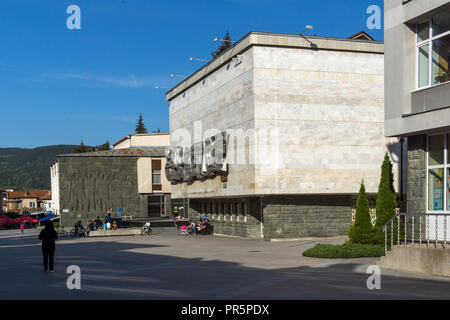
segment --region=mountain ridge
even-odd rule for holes
[[[73,153],[77,145],[56,145],[42,146],[34,148],[18,148],[14,147],[0,148],[0,188],[18,190],[47,189],[51,189],[50,174],[50,167],[57,159],[57,155]]]

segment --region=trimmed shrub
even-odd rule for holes
[[[347,234],[351,243],[364,244],[369,244],[373,242],[373,227],[371,223],[369,204],[365,188],[364,181],[362,181],[358,197],[356,211],[355,220],[347,232]]]
[[[348,243],[346,243],[341,245],[319,244],[303,252],[303,256],[309,257],[322,258],[348,258],[371,257],[380,257],[385,255],[385,251],[383,246],[375,245]]]

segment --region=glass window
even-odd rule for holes
[[[417,25],[417,30],[418,42],[421,42],[426,40],[429,39],[429,35],[430,25],[429,21],[424,22],[424,23]]]
[[[428,209],[431,211],[442,211],[444,203],[443,184],[443,177],[444,169],[441,168],[437,169],[430,169],[428,175]]]
[[[439,165],[443,165],[444,163],[444,145],[445,135],[436,135],[434,136],[429,136],[429,164],[430,166]]]
[[[442,34],[450,30],[450,11],[448,11],[434,18],[432,21],[433,36],[438,36],[436,35]]]
[[[425,45],[419,48],[419,67],[418,80],[418,84],[419,88],[424,87],[429,85],[429,45]]]
[[[433,41],[433,51],[432,70],[432,74],[433,84],[437,84],[444,83],[450,81],[449,67],[450,55],[450,35],[446,36]]]
[[[157,185],[161,184],[161,170],[159,169],[153,169],[152,172],[152,183],[153,185]]]

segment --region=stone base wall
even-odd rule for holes
[[[416,136],[408,137],[408,170],[407,193],[407,212],[412,213],[426,213],[426,189],[427,191],[426,182],[426,149],[427,135],[418,135]]]
[[[289,196],[263,197],[264,225],[264,238],[293,238],[316,237],[323,237],[345,235],[352,222],[352,202],[353,196],[349,195],[301,195],[297,196]]]
[[[214,228],[214,234],[236,236],[250,238],[285,239],[290,238],[321,237],[345,235],[352,222],[352,206],[354,195],[295,195],[291,196],[275,196],[217,199],[190,199],[189,218],[197,222],[200,216],[208,215]]]
[[[214,229],[214,234],[253,238],[261,237],[261,221],[260,198],[252,197],[247,198],[215,199],[190,199],[189,218],[196,222],[202,216],[207,215]]]

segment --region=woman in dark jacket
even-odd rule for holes
[[[42,247],[44,267],[44,271],[47,271],[50,267],[50,272],[54,272],[54,262],[55,244],[55,240],[57,240],[57,235],[52,222],[48,219],[45,223],[45,228],[41,232],[39,236],[39,240],[42,240]]]

